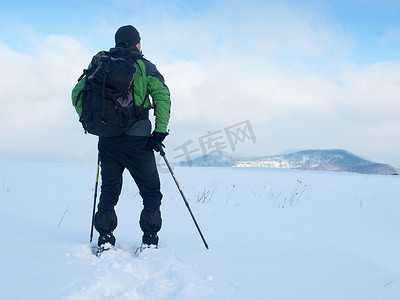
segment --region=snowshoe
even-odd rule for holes
[[[137,256],[142,252],[147,250],[154,249],[158,249],[158,246],[154,244],[146,244],[142,243],[141,246],[136,249],[135,254]]]

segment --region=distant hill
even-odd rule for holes
[[[327,150],[307,150],[286,154],[253,158],[246,158],[238,156],[211,154],[194,159],[188,165],[188,162],[180,162],[179,165],[210,166],[239,167],[253,167],[276,168],[301,169],[306,170],[319,170],[343,172],[349,172],[367,174],[385,174],[398,175],[400,170],[389,165],[379,163],[371,162],[347,151],[339,149],[331,149]]]

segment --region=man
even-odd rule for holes
[[[157,233],[161,228],[162,222],[160,208],[162,196],[160,189],[160,182],[153,150],[159,151],[163,141],[167,135],[167,126],[169,121],[171,104],[169,91],[164,82],[164,78],[158,71],[155,65],[143,57],[141,50],[141,39],[137,29],[129,24],[118,29],[115,35],[115,47],[130,51],[137,70],[133,83],[133,89],[135,109],[142,116],[123,135],[115,137],[99,137],[98,147],[101,164],[101,177],[102,181],[100,199],[94,221],[95,228],[99,233],[98,245],[100,249],[105,250],[114,246],[116,241],[113,232],[117,226],[117,218],[114,208],[118,201],[122,186],[122,173],[127,168],[138,187],[141,196],[143,200],[143,209],[140,216],[140,226],[143,232],[142,241],[142,248],[157,248],[159,239]],[[155,116],[155,129],[151,134],[151,123],[148,117],[148,112],[153,106],[150,100],[149,94],[154,102]],[[74,90],[84,87],[78,83]],[[72,101],[78,93],[73,91]]]

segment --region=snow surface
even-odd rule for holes
[[[329,172],[248,168],[204,168],[174,167],[175,173],[211,249],[206,250],[170,174],[164,168],[160,169],[164,197],[162,207],[163,220],[159,250],[148,250],[135,257],[134,252],[140,243],[141,236],[138,221],[142,203],[136,187],[126,171],[124,181],[124,186],[117,209],[120,224],[115,232],[117,239],[117,250],[107,252],[99,259],[91,254],[89,242],[96,165],[57,163],[4,163],[0,164],[0,222],[2,233],[0,252],[1,266],[0,285],[1,299],[219,299],[338,299],[343,300],[400,299],[400,176],[390,176],[333,173]]]

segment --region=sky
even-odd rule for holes
[[[114,47],[114,32],[121,26],[132,23],[141,33],[143,54],[155,64],[164,77],[171,92],[172,107],[169,127],[170,133],[165,142],[167,156],[173,161],[191,159],[218,149],[231,154],[257,157],[307,149],[344,149],[372,161],[388,164],[400,168],[400,47],[400,2],[383,0],[325,1],[224,1],[134,1],[120,0],[88,1],[9,1],[3,4],[0,13],[0,105],[0,161],[25,161],[92,162],[97,160],[97,137],[84,134],[70,99],[71,90],[95,53]]]

